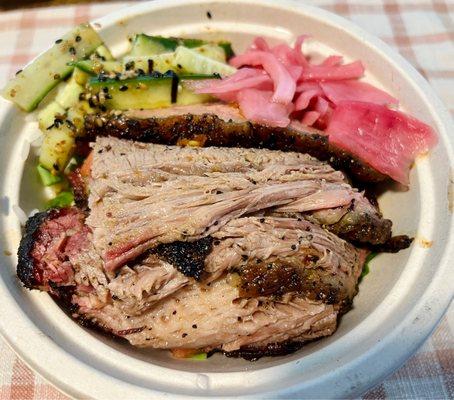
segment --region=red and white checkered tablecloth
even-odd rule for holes
[[[312,0],[307,2],[344,16],[382,39],[397,50],[425,76],[448,108],[454,114],[454,1],[404,0],[397,1],[389,0]],[[117,2],[15,11],[0,13],[0,87],[26,62],[42,51],[54,40],[76,24],[101,16],[132,3]],[[363,399],[454,399],[454,305],[432,335],[420,349],[405,365],[379,385],[364,395]],[[0,399],[68,399],[54,388],[24,365],[0,338]]]

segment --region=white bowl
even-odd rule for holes
[[[67,394],[79,398],[135,399],[161,397],[165,393],[175,397],[196,396],[243,396],[275,398],[286,397],[355,397],[377,383],[403,363],[422,343],[442,316],[452,297],[453,222],[452,137],[448,135],[451,122],[449,115],[428,84],[409,64],[380,41],[349,22],[325,11],[298,3],[279,1],[237,0],[231,1],[186,0],[182,1],[157,1],[145,3],[114,13],[94,22],[106,42],[118,56],[127,47],[127,34],[139,32],[231,39],[236,50],[243,50],[254,36],[262,35],[271,40],[292,41],[298,33],[308,33],[320,42],[309,45],[312,52],[344,54],[348,59],[362,59],[367,67],[367,79],[383,87],[400,99],[403,108],[430,124],[438,131],[440,142],[436,149],[418,162],[412,173],[410,192],[389,191],[379,198],[384,214],[395,222],[395,232],[417,236],[410,249],[396,254],[382,254],[373,262],[371,272],[362,282],[352,310],[342,318],[338,331],[332,336],[310,344],[295,354],[277,358],[265,358],[253,363],[216,355],[204,362],[175,361],[162,351],[139,350],[84,329],[70,319],[46,294],[24,290],[15,277],[16,257],[0,253],[0,331],[14,350],[37,372]],[[23,160],[24,143],[36,133],[37,125],[4,100],[0,105],[0,206],[0,249],[15,252],[20,239],[20,224],[11,207],[18,204],[28,212],[39,205],[39,187],[34,176],[33,159]],[[213,18],[208,20],[207,10]]]

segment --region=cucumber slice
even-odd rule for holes
[[[175,60],[176,64],[181,66],[184,70],[191,73],[208,74],[218,74],[222,76],[230,75],[236,72],[236,68],[221,62],[213,60],[191,49],[179,45],[175,52]]]
[[[192,48],[201,46],[205,44],[207,44],[210,42],[201,39],[187,38],[174,38],[174,39],[177,44],[177,45],[181,45],[188,48]]]
[[[6,99],[12,101],[25,111],[32,111],[53,87],[55,87],[61,80],[69,75],[74,68],[67,63],[85,58],[91,54],[98,46],[102,44],[102,40],[94,30],[87,24],[82,24],[77,27],[60,39],[48,50],[28,65],[6,85],[2,92],[2,96]]]
[[[45,199],[50,200],[54,199],[56,197],[62,192],[66,191],[70,191],[72,189],[70,189],[68,181],[62,176],[62,180],[59,182],[49,186],[45,186],[44,189],[44,195]]]
[[[62,181],[62,179],[61,175],[55,174],[55,175],[51,173],[51,172],[41,165],[38,165],[37,168],[38,173],[44,186],[49,186],[53,185]]]
[[[221,47],[225,54],[225,60],[231,58],[234,54],[230,42],[225,41],[221,41],[217,43],[207,41],[200,39],[193,39],[189,38],[187,39],[170,37],[154,36],[150,36],[142,33],[136,35],[133,40],[132,47],[130,54],[132,56],[147,56],[171,52],[176,50],[177,46],[183,46],[189,48],[194,48],[206,45],[217,46]]]
[[[208,355],[206,354],[208,353],[204,352],[202,353],[198,353],[191,356],[188,358],[190,359],[198,361],[202,361],[206,360]]]
[[[194,47],[192,50],[197,52],[202,55],[211,59],[224,63],[226,63],[226,54],[223,48],[218,45],[210,44],[206,44],[198,47]]]
[[[60,104],[55,101],[53,101],[40,111],[38,115],[39,128],[44,131],[49,127],[53,125],[56,117],[58,116],[63,117],[65,114],[65,110]]]
[[[90,114],[95,112],[95,110],[89,106],[88,101],[80,101],[75,105],[67,110],[67,115],[66,119],[72,122],[78,134],[83,131],[84,121],[85,115]]]
[[[133,40],[132,49],[130,53],[131,56],[143,56],[160,54],[174,51],[177,46],[175,40],[171,38],[166,38],[158,36],[149,36],[142,33],[135,36]]]
[[[67,109],[74,106],[79,103],[79,96],[84,90],[84,88],[76,82],[74,74],[62,89],[58,93],[55,100],[42,109],[38,115],[39,128],[45,132],[49,127],[53,125],[56,118],[63,120],[66,119]]]
[[[124,70],[136,70],[141,69],[146,72],[149,72],[150,64],[151,59],[153,71],[164,73],[169,70],[172,70],[178,73],[186,72],[191,73],[199,73],[204,71],[195,70],[189,71],[184,69],[183,66],[176,62],[176,52],[165,53],[145,56],[127,56],[123,58],[123,66]],[[197,47],[193,47],[192,51],[218,62],[225,63],[226,61],[226,57],[224,51],[220,46],[212,44],[208,44]],[[77,62],[76,65],[86,63],[86,61]]]
[[[63,191],[54,198],[48,201],[46,205],[46,209],[53,208],[60,208],[67,207],[72,205],[74,201],[74,196],[72,192],[70,191]]]
[[[40,153],[39,162],[42,166],[53,173],[58,173],[64,170],[73,152],[75,143],[74,135],[71,129],[64,124],[58,127],[52,128],[46,131]]]
[[[78,68],[74,68],[74,70],[72,76],[77,83],[82,86],[85,86],[90,76],[91,75],[87,73]]]
[[[104,45],[99,46],[91,56],[92,59],[100,60],[105,61],[111,61],[115,60],[109,49],[103,44]]]
[[[225,55],[227,61],[235,55],[230,42],[226,41],[217,42],[219,43],[217,44],[222,48],[223,48]]]
[[[157,71],[163,73],[169,70],[173,70],[179,72],[180,69],[178,67],[175,63],[175,52],[165,53],[149,56],[127,56],[123,58],[123,65],[124,69],[131,69],[136,70],[141,69],[146,72],[150,72],[149,69],[149,60],[152,60],[153,71]]]
[[[79,98],[80,94],[84,92],[84,88],[76,82],[75,78],[72,76],[68,81],[64,87],[60,90],[55,99],[58,104],[65,109],[73,106],[79,102]]]
[[[123,67],[121,63],[116,61],[111,61],[89,60],[79,60],[81,61],[72,62],[69,64],[84,72],[91,75],[97,75],[101,73],[117,72],[121,73],[123,71]]]
[[[172,106],[172,104],[183,105],[196,104],[211,101],[211,96],[203,94],[195,94],[185,86],[186,81],[196,79],[206,79],[215,78],[211,75],[202,75],[180,76],[180,83],[176,82],[171,76],[161,76],[145,75],[129,79],[119,81],[112,79],[107,79],[91,78],[88,83],[89,90],[95,94],[101,91],[109,94],[109,98],[105,101],[104,106],[110,109],[126,110],[131,109],[149,109]],[[177,83],[174,99],[172,99],[172,85]]]

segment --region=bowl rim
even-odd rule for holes
[[[453,294],[449,279],[450,275],[449,262],[454,256],[454,220],[451,213],[450,234],[437,273],[433,280],[427,287],[423,295],[410,311],[390,333],[366,352],[327,374],[302,384],[296,383],[291,386],[257,394],[271,398],[295,396],[303,390],[307,393],[315,393],[321,385],[333,384],[332,396],[358,394],[377,383],[404,363],[431,333],[451,302]],[[135,394],[138,398],[163,395],[163,392],[142,387],[111,377],[76,358],[43,335],[14,300],[7,295],[9,291],[4,281],[0,279],[0,294],[5,301],[0,307],[1,314],[6,316],[0,320],[0,334],[8,345],[36,372],[67,395],[77,397],[101,397],[107,394],[102,390],[95,390],[92,384],[88,390],[74,387],[77,380],[80,384],[93,373],[103,382],[113,384],[109,391],[116,397],[120,395],[120,388],[124,389],[124,393]],[[448,147],[451,172],[454,165],[453,137],[448,135],[448,131],[452,124],[450,115],[429,84],[404,58],[379,39],[363,30],[348,20],[325,10],[290,0],[282,0],[278,2],[270,0],[230,0],[228,5],[243,4],[273,7],[280,9],[297,9],[304,13],[324,19],[355,36],[360,37],[370,46],[397,67],[403,70],[415,87],[424,92],[423,96],[430,102],[433,114],[438,120],[437,125],[442,128],[440,132],[441,142]],[[228,3],[221,0],[155,0],[123,8],[91,22],[94,27],[100,24],[100,31],[125,19],[141,13],[150,13],[162,8],[169,8],[184,4],[210,4]],[[81,374],[78,378],[64,379],[59,375],[59,366],[41,360],[34,354],[30,345],[23,342],[23,337],[12,330],[9,322],[17,320],[13,326],[28,330],[33,338],[30,343],[40,343],[43,349],[54,352],[70,366],[85,370],[86,374]],[[352,376],[358,369],[367,373],[355,381],[355,387],[346,388],[351,382],[339,386],[338,382],[348,376]],[[16,112],[13,106],[2,102],[0,106],[0,121]],[[410,340],[404,340],[400,334],[410,327],[418,330]],[[238,379],[238,372],[226,372],[223,379]],[[171,393],[174,398],[195,397],[189,393]],[[400,345],[393,352],[385,351],[392,343]],[[370,360],[377,359],[380,354],[381,361],[373,366]],[[353,329],[360,339],[366,332],[360,335],[358,326]],[[271,368],[279,368],[294,363],[290,362]],[[432,312],[427,315],[426,308],[431,306]],[[220,397],[219,393],[209,393],[213,396]],[[43,360],[56,359],[50,356]],[[267,368],[255,372],[265,371]]]

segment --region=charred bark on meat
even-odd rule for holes
[[[330,144],[327,135],[316,131],[301,132],[290,127],[286,128],[271,127],[247,121],[226,121],[213,114],[206,114],[200,115],[186,114],[161,118],[150,118],[140,119],[127,117],[123,115],[104,114],[102,115],[88,115],[85,120],[86,139],[92,140],[97,136],[113,136],[124,139],[130,139],[142,142],[175,145],[184,140],[204,138],[204,146],[259,148],[307,153],[323,161],[328,161],[334,168],[345,170],[354,178],[364,182],[380,182],[388,178],[351,154]],[[102,125],[96,122],[103,121]]]
[[[300,341],[287,341],[285,342],[275,343],[271,343],[265,346],[258,347],[248,346],[243,347],[238,350],[228,352],[224,351],[222,352],[225,356],[235,358],[242,358],[248,361],[256,361],[263,357],[269,357],[284,356],[295,352],[303,347],[307,343]]]
[[[151,250],[151,253],[156,255],[163,260],[173,265],[184,275],[200,281],[202,278],[205,266],[205,257],[212,251],[213,239],[210,235],[201,239],[189,242],[176,241],[172,243],[162,244]]]
[[[55,218],[60,212],[58,208],[37,213],[28,219],[24,231],[17,253],[18,257],[17,274],[21,282],[29,289],[37,288],[41,282],[40,272],[35,269],[35,261],[31,254],[34,247],[42,225],[46,220]]]

